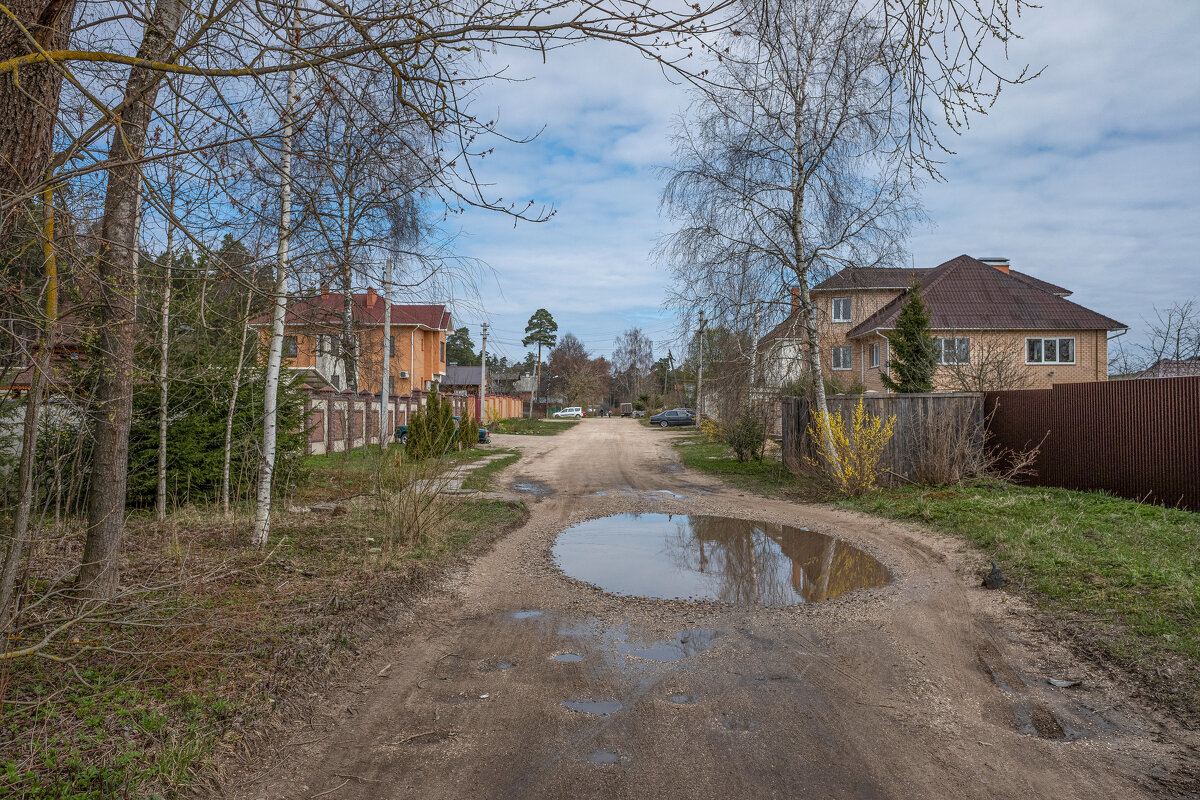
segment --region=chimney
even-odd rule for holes
[[[1010,268],[1009,258],[1001,257],[982,257],[977,260],[1006,274],[1009,274]]]
[[[800,287],[792,287],[791,292],[791,306],[793,314],[800,308]]]
[[[366,304],[366,309],[373,309],[377,301],[378,297],[376,290],[372,287],[367,289]]]

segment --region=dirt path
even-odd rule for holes
[[[1160,721],[1079,664],[1031,622],[1036,615],[1004,593],[978,589],[978,563],[961,554],[958,542],[877,518],[743,495],[679,467],[667,434],[621,419],[595,419],[555,437],[495,437],[501,446],[520,446],[526,456],[496,482],[537,490],[529,522],[449,582],[444,592],[414,611],[406,632],[379,643],[354,680],[322,704],[322,713],[290,731],[273,759],[244,774],[230,796],[242,798],[951,798],[1129,798],[1169,796],[1195,767],[1196,740]],[[612,597],[561,576],[548,557],[555,535],[575,521],[633,511],[703,513],[780,522],[834,534],[877,556],[894,573],[892,584],[823,603],[780,609],[727,608]],[[714,631],[711,649],[671,663],[623,656],[622,643],[667,641],[696,628]],[[564,700],[619,702],[619,709],[604,716],[570,711]],[[1045,677],[1085,677],[1084,687],[1062,691],[1047,684]],[[583,659],[555,661],[564,652]]]

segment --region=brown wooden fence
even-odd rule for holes
[[[873,417],[896,418],[894,433],[881,459],[882,484],[902,484],[914,477],[914,453],[930,427],[942,425],[967,426],[982,437],[984,396],[978,393],[943,393],[939,394],[895,394],[833,395],[826,398],[831,413],[840,412],[844,423],[849,422],[859,401],[863,401],[866,412]],[[808,400],[803,397],[782,397],[781,401],[782,421],[782,458],[788,469],[795,473],[810,471],[806,458],[814,458],[816,451],[807,430],[811,421]]]
[[[996,392],[988,393],[984,399],[993,441],[1000,446],[1018,450],[1045,439],[1031,484],[1083,490],[1102,490],[1120,496],[1200,511],[1200,376],[1055,385],[1052,389]]]

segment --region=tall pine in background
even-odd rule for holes
[[[933,388],[933,376],[937,366],[934,340],[930,333],[930,313],[920,294],[918,282],[910,288],[905,304],[898,315],[895,329],[888,335],[889,345],[889,359],[887,363],[887,372],[882,377],[883,384],[890,390],[899,393],[920,393],[931,392]]]

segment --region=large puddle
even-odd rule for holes
[[[654,514],[623,514],[583,522],[561,532],[553,548],[553,557],[563,573],[613,594],[687,600],[715,600],[737,605],[787,606],[830,599],[855,589],[885,585],[890,579],[890,571],[870,555],[835,538],[807,530],[777,524],[709,516]]]

